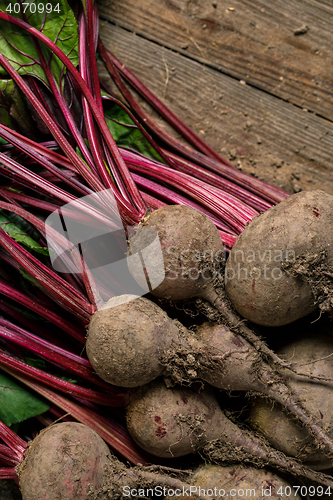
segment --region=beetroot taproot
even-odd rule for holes
[[[310,313],[319,307],[324,311],[331,310],[332,294],[331,282],[333,259],[333,234],[331,230],[333,219],[333,197],[321,190],[299,192],[291,196],[251,221],[237,239],[229,255],[225,270],[225,286],[227,294],[237,312],[242,316],[255,323],[267,326],[278,326],[292,322]]]
[[[307,378],[301,379],[289,374],[289,385],[298,396],[310,413],[316,417],[319,424],[329,437],[333,438],[333,407],[332,388],[333,368],[333,338],[318,334],[316,335],[299,336],[279,349],[280,355],[297,363],[305,374],[312,376],[323,377],[322,381],[313,382]],[[299,426],[296,421],[287,414],[279,404],[273,405],[260,398],[256,398],[251,406],[250,423],[258,431],[262,433],[272,446],[297,459],[314,469],[322,470],[332,468],[332,460],[328,458],[325,448],[318,447],[313,437],[306,428]]]
[[[112,454],[104,441],[94,430],[82,424],[74,422],[67,422],[51,425],[45,429],[29,444],[23,460],[17,469],[18,478],[23,500],[119,500],[135,489],[151,491],[155,488],[178,489],[189,488],[189,484],[177,478],[166,474],[158,473],[142,467],[133,467],[129,468]],[[179,476],[185,475],[179,471]]]
[[[89,327],[86,347],[89,360],[99,376],[113,385],[131,388],[141,386],[162,374],[171,376],[173,380],[178,382],[202,379],[221,389],[230,390],[257,391],[280,403],[309,428],[320,445],[324,444],[333,454],[333,443],[309,412],[302,406],[282,377],[263,361],[258,352],[242,337],[236,335],[229,329],[218,324],[212,325],[206,324],[199,328],[197,334],[188,331],[179,324],[180,330],[161,308],[146,298],[133,298],[130,302],[120,298],[110,299],[114,305],[97,311],[92,318]]]
[[[179,457],[199,451],[205,454],[209,460],[216,462],[236,462],[256,464],[260,466],[270,465],[298,476],[304,477],[329,486],[333,487],[333,477],[316,472],[300,464],[295,460],[270,447],[266,442],[249,431],[242,429],[228,418],[220,408],[213,392],[208,386],[198,391],[179,386],[167,388],[163,380],[157,380],[135,390],[127,409],[127,427],[134,440],[146,451],[160,457]]]

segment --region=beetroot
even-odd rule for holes
[[[105,307],[94,314],[89,325],[86,347],[89,360],[99,376],[111,384],[126,387],[136,387],[144,384],[163,374],[171,376],[173,380],[181,382],[185,380],[190,382],[200,378],[219,388],[229,390],[258,391],[279,402],[307,426],[320,444],[324,444],[333,453],[333,443],[316,421],[302,406],[282,377],[263,361],[257,351],[244,339],[236,335],[224,326],[206,324],[198,329],[197,335],[182,328],[180,332],[174,322],[156,304],[142,297],[123,303],[126,299],[121,297],[110,300]]]
[[[100,490],[104,481],[104,477],[109,467],[110,457],[109,448],[99,435],[83,424],[70,422],[54,425],[45,429],[29,444],[23,461],[17,469],[23,500],[33,500],[46,499],[55,500],[86,499],[90,493]]]
[[[207,387],[203,388],[197,392],[189,388],[179,387],[168,388],[161,379],[136,389],[127,408],[127,426],[134,440],[146,451],[160,457],[178,457],[199,451],[215,462],[239,462],[256,464],[260,466],[271,465],[299,476],[305,477],[329,486],[333,487],[333,478],[302,466],[294,459],[288,457],[270,447],[253,433],[243,430],[230,420],[226,416],[220,408],[211,389]]]
[[[160,358],[178,336],[178,329],[165,312],[152,302],[144,298],[126,295],[110,299],[103,307],[92,316],[89,326],[86,347],[88,357],[97,374],[104,380],[112,384],[124,387],[134,387],[145,384],[160,375],[162,368]],[[129,303],[128,298],[132,299]]]
[[[283,325],[294,321],[308,314],[319,306],[324,311],[331,310],[332,287],[331,282],[333,258],[333,237],[331,229],[333,220],[333,197],[320,190],[300,192],[289,197],[276,206],[252,220],[237,239],[229,255],[225,271],[226,292],[237,312],[254,323],[269,326]]]
[[[125,494],[133,488],[151,488],[155,487],[170,489],[185,489],[190,486],[179,479],[140,468],[128,468],[109,452],[109,448],[97,433],[90,428],[80,423],[67,422],[53,425],[43,430],[29,445],[22,462],[18,467],[19,484],[22,494],[23,500],[115,500],[124,498]]]
[[[313,383],[308,378],[300,379],[289,375],[289,384],[303,402],[304,407],[313,415],[317,417],[318,421],[329,437],[333,438],[333,411],[332,382],[326,382],[325,378],[332,381],[333,375],[333,356],[329,355],[333,352],[333,337],[322,335],[318,331],[316,335],[300,336],[279,349],[279,353],[287,359],[291,359],[301,366],[304,373],[308,375],[315,375],[323,378],[322,382]],[[271,445],[289,455],[296,457],[302,462],[314,469],[323,470],[332,467],[332,460],[327,457],[327,450],[318,447],[312,435],[304,428],[299,427],[296,421],[287,414],[280,405],[272,405],[260,398],[256,398],[253,403],[250,416],[250,424],[264,435]]]

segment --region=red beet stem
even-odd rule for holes
[[[21,20],[0,11],[0,18],[22,28],[41,41],[61,60],[77,83],[82,93],[87,100],[105,141],[114,159],[116,164],[136,206],[136,211],[132,206],[128,210],[125,201],[122,197],[118,196],[119,192],[115,188],[115,195],[124,213],[128,218],[128,223],[132,219],[134,223],[139,222],[144,214],[146,210],[143,200],[133,180],[130,175],[104,119],[104,117],[90,92],[86,83],[66,55],[54,43],[38,30]],[[18,74],[8,62],[0,53],[0,62],[15,81],[24,93],[41,112],[41,118],[44,119],[46,124],[67,156],[79,170],[82,175],[88,177],[92,187],[96,184],[96,178],[89,174],[89,170],[64,138],[53,121],[44,111],[28,88]],[[94,191],[101,191],[100,187],[94,187]]]
[[[126,459],[135,465],[141,464],[146,465],[149,463],[144,455],[133,442],[126,429],[116,422],[105,418],[88,408],[71,400],[64,396],[59,394],[52,389],[46,387],[38,382],[30,380],[18,374],[12,370],[6,368],[4,370],[47,399],[66,412],[71,414],[75,419],[93,429],[114,449]]]
[[[26,442],[22,439],[13,431],[5,424],[0,420],[0,436],[3,441],[14,451],[20,461],[22,460],[26,447]]]
[[[140,93],[149,104],[157,110],[160,115],[164,118],[190,143],[209,157],[213,158],[218,161],[230,166],[234,168],[228,161],[223,158],[194,132],[184,123],[155,95],[126,67],[108,50],[105,49],[100,39],[98,40],[98,48],[109,71],[112,72],[112,66],[116,68],[118,72],[122,75],[135,90]],[[119,89],[124,93],[125,98],[129,101],[133,108],[134,101],[130,98],[130,94],[124,90],[124,86]],[[156,128],[155,123],[151,128]],[[139,109],[136,106],[136,111]],[[114,70],[112,76],[114,76]],[[147,117],[145,116],[145,121]]]
[[[101,393],[92,389],[82,387],[55,376],[47,373],[40,369],[29,365],[23,361],[15,358],[0,349],[0,366],[2,367],[6,366],[25,376],[26,376],[43,383],[66,394],[102,405],[120,407],[124,406],[126,399],[126,394],[118,394],[114,395]]]

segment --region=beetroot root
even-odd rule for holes
[[[109,448],[99,435],[90,428],[82,424],[73,422],[67,422],[53,425],[43,430],[29,445],[23,460],[17,469],[18,477],[23,500],[121,500],[133,489],[146,488],[187,489],[190,485],[177,478],[141,468],[128,468],[109,452]]]
[[[109,448],[99,435],[83,424],[69,422],[51,426],[45,429],[29,444],[23,461],[17,471],[23,500],[81,500],[89,498],[89,494],[100,489],[109,466],[110,458]]]
[[[176,326],[170,319],[165,312],[152,302],[144,298],[136,297],[135,300],[117,305],[120,298],[116,297],[111,299],[98,311],[92,316],[89,326],[86,347],[88,357],[97,374],[104,380],[112,384],[129,388],[145,384],[160,375],[162,368],[159,360],[171,343],[177,338],[178,330]]]
[[[111,307],[107,306],[94,314],[88,329],[87,352],[90,361],[99,376],[111,384],[130,388],[142,385],[163,374],[171,375],[174,381],[191,381],[200,378],[221,389],[229,390],[258,391],[279,402],[309,428],[320,445],[324,444],[329,452],[333,454],[333,443],[309,412],[304,409],[294,396],[292,391],[280,376],[265,363],[251,344],[228,329],[219,325],[205,325],[198,329],[197,336],[185,330],[180,333],[175,323],[157,305],[145,298],[139,297],[134,300]],[[119,297],[110,301],[121,302]]]
[[[243,430],[230,420],[226,416],[220,408],[212,391],[207,387],[199,392],[194,391],[189,388],[179,387],[167,388],[162,380],[158,380],[136,390],[127,409],[127,426],[134,440],[145,450],[157,456],[164,457],[182,456],[199,451],[207,456],[209,460],[217,462],[239,462],[257,464],[261,467],[265,465],[270,465],[298,476],[304,477],[322,484],[333,487],[333,477],[312,470],[299,464],[295,459],[287,457],[269,446],[253,433]]]
[[[228,258],[225,271],[226,292],[234,307],[239,314],[257,324],[268,326],[278,326],[292,322],[314,311],[319,305],[323,311],[331,309],[332,286],[328,287],[330,278],[325,273],[332,274],[333,254],[333,233],[328,229],[332,227],[333,215],[333,197],[320,190],[300,192],[289,197],[276,206],[252,220],[237,239]],[[321,288],[316,287],[320,281]]]

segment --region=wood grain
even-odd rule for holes
[[[219,0],[215,2],[204,0],[125,0],[100,0],[99,9],[101,17],[160,45],[169,48],[219,71],[240,80],[245,80],[248,84],[315,113],[333,121],[333,71],[332,58],[333,36],[333,3],[328,0],[266,0]],[[308,26],[307,32],[297,36],[297,29]]]
[[[295,187],[305,189],[323,187],[333,195],[333,164],[332,160],[333,142],[332,124],[326,120],[258,89],[242,83],[209,67],[109,23],[102,23],[100,34],[104,43],[160,97],[186,122],[214,148],[230,159],[241,169],[281,186],[292,192]],[[107,78],[104,70],[100,67],[102,77]]]

